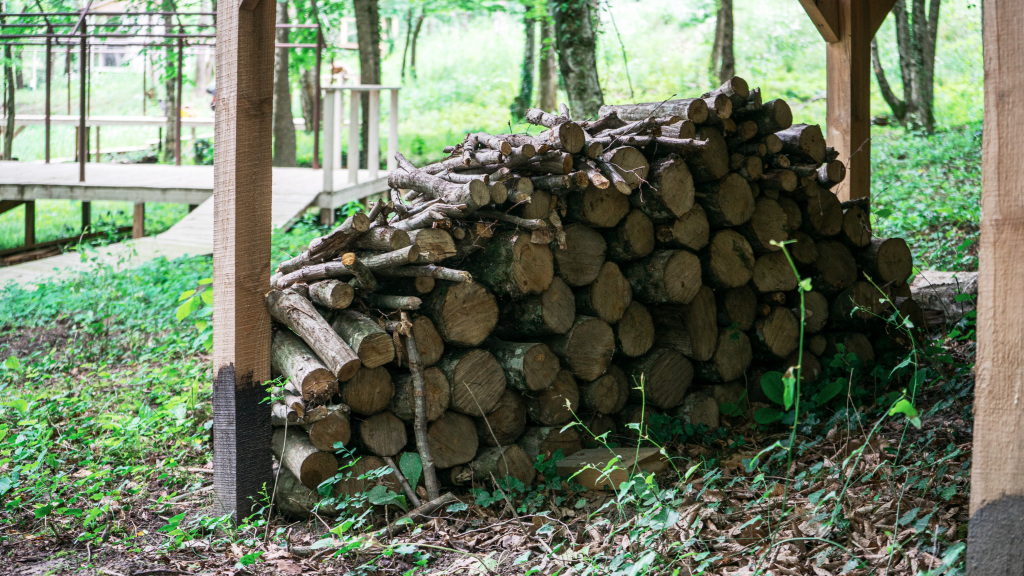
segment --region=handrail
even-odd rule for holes
[[[330,192],[334,191],[333,172],[335,162],[341,167],[341,140],[343,109],[342,92],[349,91],[349,117],[347,169],[349,185],[359,184],[359,162],[361,154],[360,127],[359,112],[362,93],[369,93],[369,103],[364,120],[367,130],[367,165],[366,170],[371,181],[378,178],[380,162],[380,91],[390,90],[389,111],[389,126],[386,167],[389,172],[396,166],[395,156],[398,151],[398,94],[401,86],[369,85],[345,85],[323,86],[324,98],[324,122],[323,191]]]

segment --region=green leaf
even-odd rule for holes
[[[783,393],[783,406],[788,411],[793,405],[796,393],[796,380],[793,374],[794,370],[791,366],[783,376],[783,384],[784,388]]]
[[[940,492],[940,497],[945,501],[949,501],[957,492],[956,486],[948,486]]]
[[[460,512],[464,511],[468,509],[468,505],[462,502],[457,502],[447,507],[446,511],[450,513]]]
[[[183,292],[180,296],[178,300],[180,302],[189,298],[195,294],[195,290],[188,290]]]
[[[837,378],[827,383],[817,392],[812,397],[812,401],[820,405],[826,403],[837,395],[843,390],[844,380]]]
[[[207,285],[212,284],[213,280],[212,278],[205,278],[198,281],[198,285]]]
[[[799,284],[799,288],[804,292],[808,292],[812,290],[812,282],[811,278],[805,278],[800,280]]]
[[[206,289],[201,295],[201,299],[204,304],[211,305],[213,304],[213,291],[210,289]]]
[[[406,452],[402,454],[399,463],[399,467],[411,486],[415,489],[418,484],[422,474],[423,466],[419,454],[412,452]]]
[[[784,394],[783,373],[776,371],[770,371],[761,376],[761,387],[766,396],[773,402],[780,405],[784,405]]]
[[[7,358],[3,364],[5,368],[14,371],[19,371],[21,368],[21,362],[17,357],[12,355]]]
[[[779,421],[783,418],[784,414],[776,409],[768,407],[763,407],[754,412],[754,419],[757,423],[765,425]]]
[[[918,412],[911,402],[905,398],[901,398],[889,410],[888,415],[892,416],[896,414],[904,414],[913,425],[918,428],[922,427]]]
[[[199,308],[199,301],[195,299],[189,299],[179,306],[176,311],[176,317],[179,323]]]
[[[405,511],[407,508],[404,496],[399,495],[383,485],[379,485],[374,487],[366,493],[368,501],[374,505],[396,505]]]

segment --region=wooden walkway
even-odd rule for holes
[[[183,256],[211,254],[213,247],[213,166],[197,166],[88,164],[86,183],[78,183],[78,164],[30,164],[14,162],[0,162],[0,200],[31,200],[48,199],[89,201],[162,202],[196,204],[200,205],[167,231],[157,235],[98,248],[98,259],[119,269],[127,269],[161,256],[171,259]],[[273,168],[272,223],[275,228],[283,227],[312,207],[332,208],[386,190],[386,176],[370,181],[364,171],[360,171],[360,183],[354,186],[347,184],[347,171],[335,170],[334,180],[341,187],[329,192],[322,192],[322,171],[302,168]],[[64,276],[88,271],[94,264],[82,261],[78,253],[73,252],[31,262],[0,268],[0,286],[12,282],[24,285],[35,284],[58,274]]]

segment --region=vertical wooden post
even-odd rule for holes
[[[176,90],[176,104],[178,108],[175,112],[175,165],[180,167],[182,158],[181,155],[182,126],[181,115],[182,95],[183,75],[183,38],[179,37],[177,43],[177,67]],[[184,29],[180,28],[179,33],[184,35]]]
[[[100,164],[101,160],[101,152],[100,131],[100,127],[98,124],[96,127],[96,137],[95,142],[96,140],[95,162]]]
[[[318,18],[318,24],[316,38],[317,45],[314,72],[313,125],[313,148],[312,169],[318,169],[320,161],[319,156],[321,101],[321,95],[320,78],[322,62],[322,53],[323,37]]]
[[[32,246],[36,244],[35,223],[35,200],[31,200],[24,203],[25,209],[24,236],[24,246]]]
[[[261,401],[268,395],[263,385],[270,377],[270,320],[264,297],[270,281],[272,102],[275,29],[275,3],[269,0],[240,0],[218,3],[216,66],[218,75],[217,88],[214,207],[214,369],[214,484],[217,504],[222,513],[234,513],[238,519],[248,515],[259,492],[271,478],[269,405]]]
[[[53,30],[48,25],[47,30],[46,44],[45,89],[45,138],[44,142],[45,156],[45,163],[50,164],[51,109],[51,89],[52,67],[52,38]]]
[[[323,192],[329,194],[334,191],[333,176],[335,156],[334,144],[335,120],[335,107],[334,103],[340,93],[334,90],[327,90],[324,100],[325,105],[324,109],[325,113],[324,124],[325,128],[323,164]],[[320,223],[326,227],[334,224],[334,210],[330,208],[321,208],[319,213]]]
[[[133,239],[141,238],[145,236],[145,202],[136,202],[134,206],[132,236]]]
[[[81,204],[81,228],[83,232],[87,231],[91,224],[91,202],[83,201]]]
[[[80,57],[79,62],[80,84],[80,89],[78,143],[79,181],[84,183],[86,172],[86,165],[88,157],[88,137],[86,125],[86,85],[87,63],[87,46],[86,23],[84,17],[81,24]]]
[[[354,184],[358,183],[358,172],[360,165],[360,147],[361,149],[359,114],[360,102],[360,96],[358,91],[353,89],[349,91],[350,95],[350,109],[348,139],[348,159],[347,166],[349,183]]]
[[[399,88],[392,88],[390,92],[389,123],[388,148],[386,163],[388,172],[394,170],[397,165],[397,161],[395,157],[398,152],[398,128],[399,118],[398,103]]]
[[[369,180],[373,180],[377,178],[380,163],[379,160],[380,151],[379,140],[380,94],[379,90],[369,90],[369,103],[366,121],[368,133],[367,167]]]
[[[974,440],[970,498],[970,526],[967,550],[967,572],[968,576],[1024,575],[1024,446],[1024,339],[1020,338],[1024,331],[1024,293],[1019,289],[1024,280],[1024,263],[1017,253],[1024,236],[1024,206],[1020,201],[1020,192],[1024,187],[1024,175],[1019,166],[1024,150],[1024,136],[1019,129],[1024,119],[1024,13],[1016,0],[984,0],[985,129],[983,134],[981,243],[979,260]]]

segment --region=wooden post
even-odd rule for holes
[[[47,30],[46,44],[45,89],[45,136],[44,140],[45,158],[45,163],[49,165],[50,161],[51,111],[51,89],[52,67],[52,29],[48,25]]]
[[[145,236],[145,202],[136,202],[134,205],[132,237],[134,239],[140,238]]]
[[[313,135],[313,148],[312,169],[318,169],[320,163],[319,156],[321,101],[321,95],[320,78],[322,63],[322,49],[323,41],[322,30],[318,22],[316,39],[317,45],[314,72],[313,125],[312,129]]]
[[[333,181],[333,175],[335,156],[335,141],[334,134],[337,129],[335,125],[335,109],[334,101],[340,97],[339,91],[330,90],[326,92],[324,112],[325,112],[324,125],[326,127],[324,140],[323,169],[323,192],[330,194],[334,190]],[[320,223],[326,227],[334,224],[334,210],[330,208],[321,208],[319,213]]]
[[[397,165],[397,161],[395,157],[398,152],[398,127],[399,119],[398,102],[399,88],[391,88],[390,93],[389,122],[388,149],[386,163],[389,172],[395,169]]]
[[[87,63],[87,47],[86,22],[83,17],[81,24],[80,57],[79,65],[80,81],[79,123],[78,134],[78,150],[77,154],[79,163],[79,182],[85,182],[86,165],[88,157],[88,137],[86,125],[86,85]]]
[[[178,108],[175,112],[175,165],[180,167],[182,158],[181,155],[182,126],[181,115],[183,72],[182,68],[183,64],[183,38],[179,37],[177,43],[177,67],[176,90],[176,104]],[[184,34],[184,29],[180,28],[178,32]]]
[[[87,231],[91,224],[91,202],[83,201],[81,204],[81,228],[83,232]]]
[[[871,40],[896,0],[799,0],[827,43],[826,52],[827,76],[827,142],[839,152],[839,159],[847,165],[847,178],[835,188],[841,201],[870,196],[870,130]]]
[[[379,90],[369,90],[369,104],[367,114],[368,118],[365,119],[368,133],[367,167],[369,180],[373,180],[377,178],[380,163],[379,158],[380,151],[379,140],[380,93]]]
[[[96,137],[95,142],[96,140],[95,162],[100,164],[101,160],[101,154],[100,131],[100,127],[98,124],[96,127]]]
[[[24,237],[24,246],[31,246],[36,244],[35,225],[35,200],[31,201],[26,201],[24,204],[25,208]]]
[[[360,149],[361,145],[359,116],[360,98],[359,92],[354,89],[350,91],[350,109],[348,139],[348,158],[347,167],[349,184],[358,184],[358,172],[360,165]]]
[[[269,0],[241,0],[218,3],[216,66],[218,72],[217,91],[214,206],[214,382],[214,481],[216,501],[222,513],[235,513],[237,519],[248,516],[261,489],[271,480],[271,433],[269,404],[263,402],[267,394],[263,384],[270,379],[270,319],[264,297],[270,282],[271,189],[272,183],[272,100],[275,30],[275,3]]]
[[[1024,150],[1024,136],[1019,129],[1024,119],[1024,14],[1016,0],[984,0],[985,131],[983,136],[981,237],[978,286],[975,414],[967,559],[968,576],[1024,575],[1024,483],[1020,482],[1024,475],[1024,384],[1024,316],[1018,312],[1024,304],[1024,295],[1019,288],[1024,279],[1024,263],[1016,253],[1024,235],[1024,207],[1020,202],[1020,191],[1024,186],[1024,176],[1018,166]]]

